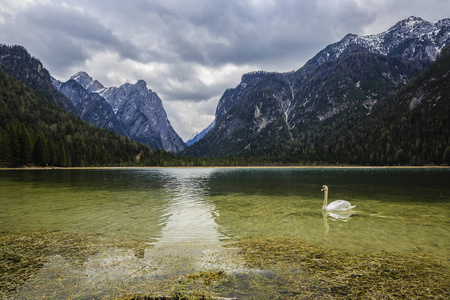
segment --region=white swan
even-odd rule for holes
[[[328,199],[328,188],[325,184],[322,189],[320,190],[324,192],[324,200],[322,210],[327,211],[332,211],[336,212],[341,211],[347,211],[355,207],[357,205],[352,206],[350,202],[343,200],[337,200],[327,205]]]

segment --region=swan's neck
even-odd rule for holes
[[[324,200],[322,210],[326,210],[327,206],[328,196],[328,190],[325,190],[324,193]]]

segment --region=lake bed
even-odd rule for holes
[[[3,232],[46,232],[50,234],[88,237],[95,254],[86,256],[81,264],[75,265],[61,254],[55,255],[17,293],[25,298],[32,293],[40,295],[55,290],[54,286],[45,286],[41,283],[57,270],[63,270],[65,284],[76,283],[77,291],[91,291],[86,294],[108,296],[108,283],[115,286],[142,287],[142,283],[150,281],[165,284],[170,280],[205,270],[230,274],[257,274],[261,271],[247,265],[243,259],[240,247],[230,246],[237,241],[256,239],[278,239],[299,240],[328,249],[361,255],[375,255],[385,251],[393,253],[432,253],[443,264],[449,263],[450,235],[448,230],[450,206],[449,195],[450,169],[318,168],[229,168],[144,169],[40,170],[0,171],[0,224]],[[320,191],[322,184],[328,184],[330,201],[344,199],[357,206],[351,214],[340,216],[322,212],[323,195]],[[113,244],[112,240],[122,246],[104,247]],[[141,288],[135,293],[146,293]],[[53,298],[64,298],[60,293]],[[129,250],[128,243],[133,244],[133,249]],[[82,288],[82,283],[92,286]]]

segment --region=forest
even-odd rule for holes
[[[26,165],[35,166],[79,167],[92,166],[126,166],[149,165],[164,165],[173,160],[173,155],[161,150],[152,150],[147,145],[134,142],[107,130],[95,127],[76,117],[42,97],[22,83],[14,79],[3,72],[0,72],[0,166],[18,167]]]
[[[46,166],[59,167],[138,166],[212,166],[245,165],[243,157],[232,160],[228,158],[220,159],[198,158],[176,155],[162,149],[152,149],[146,144],[133,142],[129,139],[104,129],[98,128],[87,123],[46,99],[38,95],[35,91],[1,71],[0,72],[0,167],[16,167],[31,166],[42,167]]]
[[[207,135],[195,145],[185,150],[188,154],[201,156],[204,152],[212,156],[218,153],[223,156],[228,154],[230,159],[241,158],[251,164],[300,165],[420,166],[427,165],[450,165],[450,75],[450,47],[443,49],[440,56],[424,70],[420,73],[413,65],[397,59],[389,59],[380,55],[364,53],[353,53],[337,62],[332,75],[328,67],[308,80],[308,90],[318,90],[319,99],[311,109],[298,109],[307,112],[291,120],[294,124],[289,130],[281,121],[283,117],[271,117],[279,112],[274,101],[275,87],[283,91],[283,83],[276,82],[280,77],[275,75],[267,76],[255,85],[240,94],[241,99],[228,108],[228,114],[217,121],[222,131],[213,129],[211,136]],[[389,80],[379,78],[389,61],[393,62],[389,72],[392,77],[405,78],[402,74],[408,74],[408,83],[399,89]],[[348,106],[325,120],[319,120],[318,115],[329,110],[331,97],[335,103],[348,103]],[[275,120],[261,128],[249,131],[257,122],[253,112],[256,104],[265,118]],[[369,109],[364,105],[365,96],[351,94],[363,92],[380,95],[373,100]],[[229,126],[234,126],[240,129],[228,133]],[[298,98],[303,99],[312,96],[305,92]],[[363,72],[363,75],[356,76],[354,72]],[[354,82],[362,83],[358,89]]]
[[[107,130],[95,127],[83,121],[47,99],[41,96],[21,82],[0,71],[0,167],[40,166],[69,167],[120,166],[198,166],[307,165],[450,165],[450,159],[450,62],[450,48],[445,48],[436,62],[432,63],[427,69],[398,91],[380,99],[369,115],[358,110],[348,110],[317,124],[297,129],[297,133],[290,139],[275,135],[272,142],[238,154],[218,157],[196,157],[174,154],[163,150],[152,149],[146,144],[134,142]],[[417,103],[412,106],[411,99],[416,99]]]

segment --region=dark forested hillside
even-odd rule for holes
[[[77,114],[75,107],[69,99],[55,89],[53,86],[49,72],[45,69],[39,60],[31,56],[24,47],[17,45],[10,46],[4,45],[0,45],[0,69],[9,75],[22,82],[35,91],[41,96],[47,99],[53,103],[65,109],[75,115]]]
[[[320,164],[390,164],[400,165],[448,163],[444,154],[448,146],[448,117],[447,112],[448,100],[444,94],[435,96],[439,101],[429,105],[422,99],[429,94],[422,94],[425,87],[410,94],[410,104],[393,106],[403,94],[392,95],[418,75],[433,61],[449,42],[450,19],[432,23],[412,16],[396,24],[385,32],[370,36],[347,35],[340,41],[325,48],[294,73],[271,73],[261,71],[245,74],[237,87],[225,91],[217,106],[214,128],[199,141],[185,150],[183,154],[204,157],[228,157],[237,156],[261,162]],[[427,78],[430,69],[419,78],[430,81],[426,86],[437,85],[432,94],[445,91],[448,85],[446,76],[439,73]],[[438,65],[448,69],[442,56]],[[416,88],[413,84],[410,89]]]
[[[95,127],[83,121],[47,100],[20,82],[0,71],[0,164],[5,166],[19,166],[24,164],[62,166],[132,165],[149,158],[151,152],[148,146],[133,142],[126,138],[117,135],[109,131]]]
[[[294,73],[255,73],[244,76],[240,85],[234,89],[227,90],[218,105],[216,116],[216,126],[200,141],[187,149],[186,154],[191,155],[220,157],[226,155],[251,155],[258,153],[262,155],[276,144],[289,144],[302,139],[305,132],[309,132],[316,126],[322,126],[331,122],[356,124],[370,114],[379,99],[398,89],[422,71],[422,66],[398,59],[367,52],[347,53],[334,61],[324,63],[311,72],[305,72],[301,69]]]
[[[249,152],[244,155],[261,157],[266,160],[295,163],[382,165],[401,165],[450,164],[450,47],[446,47],[442,52],[440,56],[423,72],[398,91],[381,99],[368,116],[361,119],[361,114],[357,111],[349,111],[345,118],[341,118],[337,115],[311,128],[300,131],[298,137],[284,143],[273,144],[260,151]]]

